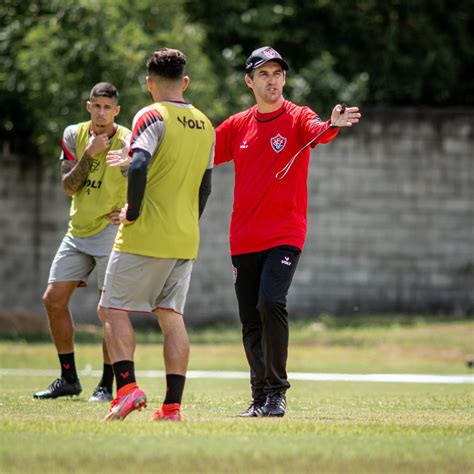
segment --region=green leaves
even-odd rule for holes
[[[182,49],[187,56],[190,65],[188,71],[193,80],[188,98],[210,113],[208,104],[212,102],[215,84],[210,75],[210,63],[203,54],[201,45],[204,32],[199,26],[190,23],[182,9],[182,2],[144,0],[133,6],[126,0],[108,0],[54,1],[30,1],[30,7],[25,9],[22,2],[8,2],[0,11],[7,14],[6,29],[1,39],[2,60],[8,67],[8,72],[0,77],[0,105],[6,106],[7,114],[2,117],[1,131],[3,136],[12,141],[21,136],[27,149],[46,157],[51,161],[58,155],[62,130],[68,124],[88,119],[85,104],[92,86],[99,81],[109,81],[119,88],[122,111],[118,119],[119,123],[130,126],[134,114],[150,101],[145,85],[146,61],[153,51],[164,46]]]
[[[474,44],[469,26],[472,21],[472,2],[463,0],[453,3],[446,0],[399,0],[392,2],[373,0],[317,0],[302,2],[292,0],[276,4],[267,0],[262,0],[257,4],[248,1],[210,0],[204,6],[188,3],[188,10],[193,19],[205,25],[207,33],[207,44],[218,74],[224,73],[219,90],[230,96],[228,101],[234,112],[243,91],[226,90],[224,83],[235,72],[243,73],[242,66],[246,56],[257,47],[270,44],[283,54],[290,64],[285,96],[312,106],[325,117],[335,103],[343,101],[360,105],[410,105],[443,106],[473,104],[474,90],[470,76],[474,54]]]
[[[155,49],[166,46],[182,49],[189,59],[188,72],[192,82],[185,96],[217,122],[253,103],[253,97],[243,81],[245,59],[253,49],[266,44],[272,45],[284,55],[290,66],[284,95],[297,102],[311,105],[326,119],[335,103],[342,102],[360,105],[411,105],[438,106],[469,105],[474,102],[474,90],[470,72],[474,55],[474,44],[469,26],[472,21],[470,0],[429,0],[385,2],[374,0],[316,0],[301,2],[294,0],[276,3],[265,0],[256,3],[249,0],[209,0],[202,2],[179,0],[142,0],[138,2],[123,0],[2,0],[0,8],[0,139],[8,141],[15,150],[46,156],[50,162],[59,153],[60,133],[67,124],[89,118],[84,106],[92,86],[99,81],[110,81],[120,90],[122,111],[118,121],[129,126],[135,112],[150,101],[145,84],[145,61]]]

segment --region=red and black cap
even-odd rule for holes
[[[254,50],[251,54],[247,59],[245,65],[246,72],[247,74],[269,61],[274,61],[280,64],[284,70],[288,70],[289,68],[287,63],[277,51],[267,45],[258,49]]]

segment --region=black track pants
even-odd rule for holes
[[[284,392],[290,387],[287,379],[286,366],[287,361],[289,332],[288,327],[288,314],[286,309],[287,295],[301,253],[299,249],[289,246],[280,246],[263,251],[232,256],[235,280],[235,287],[239,309],[239,314],[242,326],[243,343],[251,374],[252,395],[254,400],[264,400],[267,393]]]

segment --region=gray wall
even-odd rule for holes
[[[397,109],[371,109],[364,111],[363,121],[351,130],[343,130],[334,143],[319,146],[313,152],[309,178],[309,205],[308,238],[289,296],[289,307],[296,317],[313,317],[323,312],[339,313],[366,312],[439,312],[457,314],[473,313],[474,302],[474,125],[471,113],[467,110]],[[2,311],[24,311],[42,314],[41,296],[45,286],[51,260],[66,229],[69,204],[61,189],[57,164],[35,170],[23,170],[19,159],[4,150],[0,155],[0,185],[1,213],[0,239],[1,279],[0,300]],[[236,320],[237,316],[227,238],[233,191],[233,165],[229,164],[214,169],[213,192],[201,224],[202,231],[200,257],[195,266],[186,312],[190,323],[220,320]],[[96,286],[93,278],[88,288],[76,291],[73,302],[76,321],[95,322]]]

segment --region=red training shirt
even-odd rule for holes
[[[258,112],[256,105],[225,120],[216,130],[215,165],[234,160],[235,174],[234,201],[230,230],[230,245],[231,255],[235,255],[260,251],[281,245],[290,245],[302,249],[305,241],[307,222],[307,180],[310,152],[310,147],[305,148],[296,159],[285,177],[280,180],[276,179],[276,174],[283,169],[295,154],[320,132],[330,125],[330,121],[322,122],[316,113],[308,107],[300,106],[285,100],[281,108],[273,112],[264,114]],[[317,141],[317,143],[330,143],[339,133],[339,128],[330,128]]]

